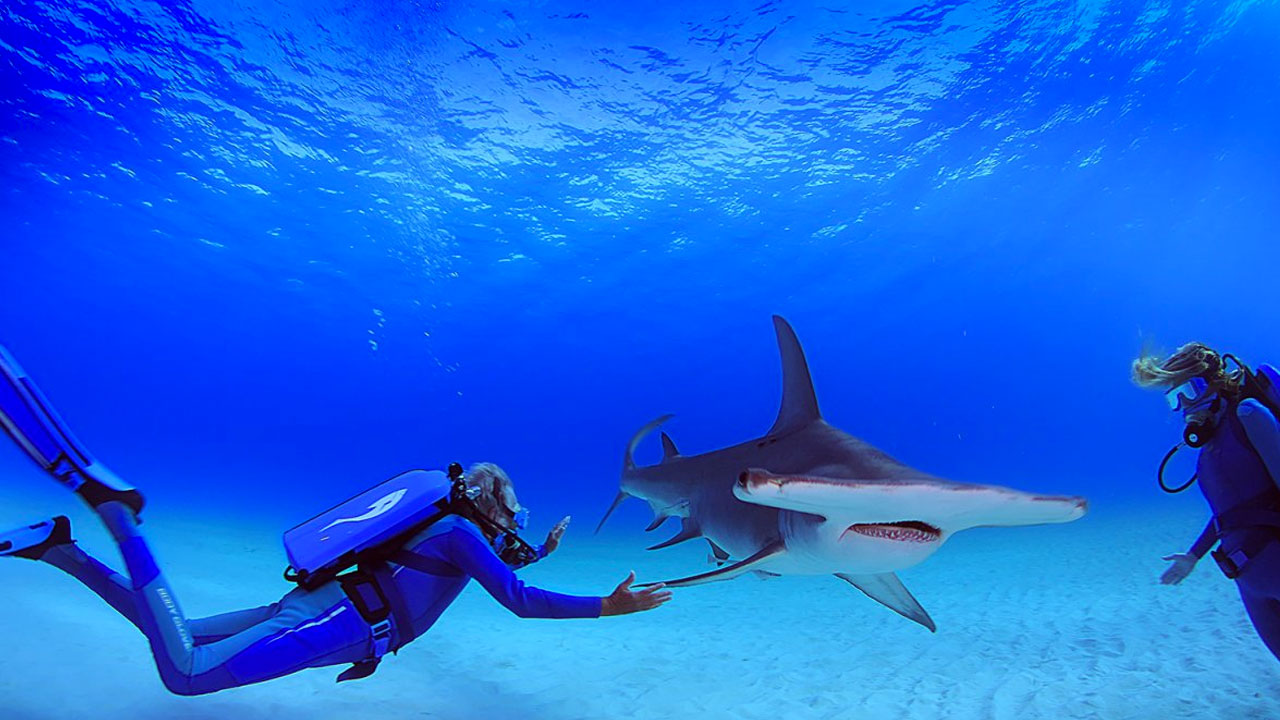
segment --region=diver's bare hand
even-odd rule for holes
[[[1181,583],[1193,570],[1198,560],[1195,556],[1188,554],[1170,554],[1161,559],[1174,563],[1161,575],[1160,582],[1167,585],[1175,585]]]
[[[544,547],[546,554],[549,554],[557,549],[571,519],[571,516],[565,516],[552,528],[547,537]]]
[[[638,591],[632,591],[630,587],[635,579],[635,574],[632,570],[626,579],[620,583],[609,596],[602,598],[602,605],[601,616],[620,615],[651,610],[671,600],[672,592],[662,590],[666,586],[662,583],[655,584]]]

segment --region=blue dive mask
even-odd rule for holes
[[[513,521],[517,529],[523,530],[527,527],[530,513],[527,509],[523,508],[513,514]]]
[[[1195,377],[1169,390],[1166,394],[1166,399],[1171,410],[1178,411],[1185,411],[1202,403],[1214,394],[1210,389],[1208,382],[1201,378]]]

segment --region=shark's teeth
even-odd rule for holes
[[[869,537],[896,542],[919,543],[930,543],[939,541],[941,537],[941,531],[937,528],[921,521],[904,521],[892,523],[858,524],[851,525],[842,533],[841,538],[850,532]]]

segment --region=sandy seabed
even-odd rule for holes
[[[373,678],[335,686],[336,667],[312,670],[268,683],[195,698],[170,696],[159,681],[143,637],[90,593],[50,567],[10,558],[0,568],[0,719],[21,720],[65,718],[289,720],[404,718],[558,720],[580,718],[798,718],[1011,719],[1058,718],[1242,720],[1280,717],[1280,665],[1255,636],[1232,584],[1207,559],[1181,587],[1160,587],[1161,555],[1187,547],[1204,522],[1191,503],[1177,502],[1176,510],[1095,512],[1073,525],[969,531],[956,536],[929,561],[900,575],[937,622],[937,635],[899,617],[831,576],[737,580],[677,591],[674,602],[652,613],[597,620],[520,620],[472,584],[430,632],[387,661]],[[188,616],[201,616],[273,601],[285,592],[278,527],[173,514],[152,505],[144,527]],[[621,530],[606,539],[593,538],[580,520],[558,554],[523,573],[527,583],[569,593],[603,594],[634,567],[644,580],[687,575],[707,568],[706,545],[697,542],[650,554],[642,549],[653,537]],[[119,559],[88,512],[74,513],[77,539],[116,566]],[[50,514],[47,503],[6,500],[0,515],[7,527]]]

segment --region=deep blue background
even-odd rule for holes
[[[664,412],[678,413],[668,429],[686,454],[758,436],[774,419],[780,384],[769,313],[786,315],[804,343],[827,418],[920,468],[955,479],[1091,495],[1096,504],[1155,500],[1154,465],[1180,432],[1158,397],[1130,385],[1127,365],[1147,341],[1165,349],[1199,338],[1256,362],[1280,359],[1275,288],[1280,220],[1280,12],[1275,3],[654,2],[621,9],[611,3],[291,2],[12,2],[0,14],[0,339],[21,359],[95,453],[166,504],[281,521],[300,518],[402,468],[491,459],[509,468],[542,523],[564,508],[593,523],[614,493],[624,442],[639,425]],[[4,492],[20,493],[37,475],[15,471]],[[620,526],[636,530],[644,509],[632,506]]]

